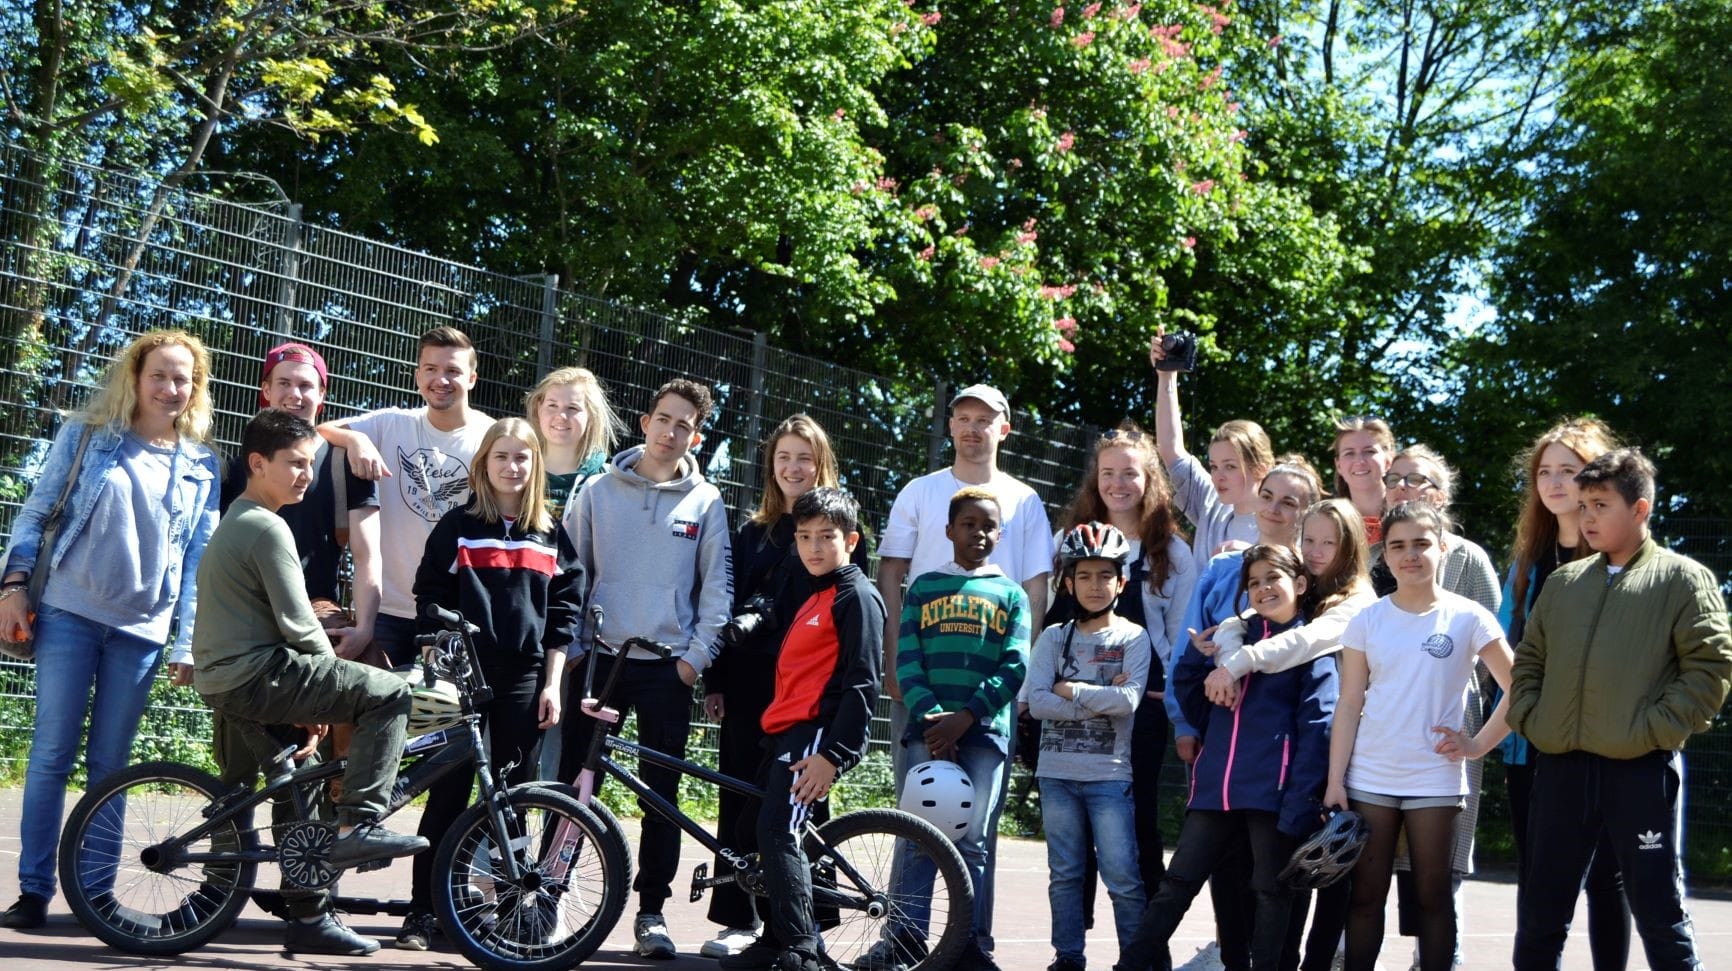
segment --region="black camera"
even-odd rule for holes
[[[1156,365],[1157,369],[1164,371],[1190,372],[1195,369],[1197,350],[1196,337],[1183,331],[1161,335],[1160,343],[1164,356]]]
[[[720,630],[719,641],[725,647],[738,647],[751,641],[759,632],[773,629],[775,625],[774,601],[769,597],[760,593],[750,598],[742,607],[739,613],[728,621]]]

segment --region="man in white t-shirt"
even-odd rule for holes
[[[333,445],[345,448],[356,476],[377,481],[381,543],[381,602],[373,637],[394,665],[410,664],[416,654],[413,642],[416,630],[413,583],[428,537],[443,514],[468,502],[469,464],[492,419],[469,406],[469,393],[477,381],[478,354],[468,337],[454,327],[441,326],[421,336],[415,378],[416,388],[426,404],[418,408],[384,408],[357,417],[319,425],[319,432]]]
[[[998,389],[979,383],[964,389],[951,399],[949,424],[955,457],[952,465],[908,482],[897,495],[879,545],[878,587],[885,601],[888,617],[895,619],[901,615],[904,587],[908,581],[945,566],[953,559],[954,546],[945,534],[950,498],[965,486],[984,486],[997,496],[1001,513],[1001,538],[988,560],[1023,588],[1028,597],[1030,629],[1039,632],[1049,599],[1050,573],[1055,551],[1050,523],[1043,502],[1031,487],[996,467],[1000,444],[1011,432],[1008,401]],[[896,678],[898,624],[887,622],[884,640],[884,693],[891,699],[892,736],[899,740],[906,728],[908,715]],[[892,745],[893,767],[898,797],[907,767],[900,756],[902,745]],[[976,890],[987,898],[979,913],[992,914],[993,873],[988,869],[984,886]],[[975,929],[982,948],[992,951],[991,926]]]

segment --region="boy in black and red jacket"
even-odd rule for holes
[[[741,843],[756,842],[771,911],[760,939],[738,954],[718,961],[723,971],[816,971],[820,966],[808,861],[800,842],[811,804],[826,797],[835,779],[864,757],[877,695],[885,607],[875,587],[848,558],[860,540],[858,504],[844,490],[819,487],[799,497],[793,506],[796,550],[811,577],[813,592],[794,617],[777,660],[774,695],[760,722],[767,739],[759,778],[766,794],[758,811],[743,818],[757,820],[754,834],[742,834]]]

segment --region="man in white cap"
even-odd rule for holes
[[[949,565],[955,549],[946,533],[950,498],[966,486],[981,486],[996,495],[1001,515],[1001,536],[988,561],[1021,586],[1028,596],[1031,629],[1039,632],[1048,600],[1050,571],[1055,552],[1050,521],[1039,495],[1026,484],[997,468],[999,446],[1011,432],[1008,399],[998,390],[983,383],[966,387],[951,399],[949,425],[954,451],[954,464],[911,481],[898,492],[879,546],[880,560],[877,582],[887,608],[884,644],[885,693],[892,699],[892,737],[900,741],[907,728],[908,715],[896,678],[898,625],[906,581]],[[897,797],[907,768],[900,743],[892,746]],[[990,867],[985,884],[976,891],[986,898],[980,911],[990,916],[993,888]],[[991,925],[975,928],[980,945],[989,953],[992,949]]]

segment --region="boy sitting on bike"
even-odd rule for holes
[[[356,725],[337,808],[339,833],[327,861],[336,870],[413,854],[427,847],[426,839],[392,833],[377,825],[396,780],[411,704],[411,688],[393,673],[338,658],[312,608],[291,531],[275,510],[300,500],[309,488],[318,441],[314,427],[302,418],[272,409],[260,413],[245,428],[240,459],[248,467],[247,487],[218,524],[199,567],[201,590],[192,642],[196,688],[212,708],[231,717],[266,724],[323,725],[345,721]]]
[[[723,971],[818,971],[820,943],[815,926],[809,865],[801,840],[811,804],[827,796],[836,777],[859,762],[865,753],[880,680],[878,661],[886,610],[877,590],[849,557],[860,539],[858,505],[845,490],[819,487],[799,497],[793,507],[796,550],[812,579],[813,593],[794,616],[777,661],[773,699],[760,720],[767,741],[759,778],[766,794],[756,815],[755,834],[742,834],[741,843],[756,842],[770,907],[761,937],[738,954],[718,960]]]

